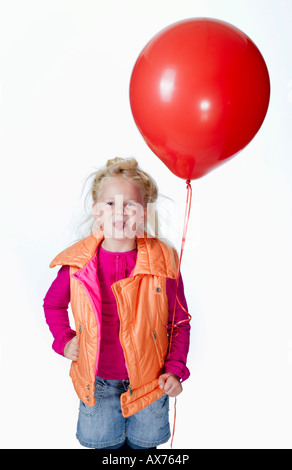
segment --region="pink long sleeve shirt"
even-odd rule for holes
[[[97,267],[102,299],[102,317],[101,334],[100,357],[97,375],[107,380],[124,380],[128,378],[123,350],[119,338],[120,322],[115,298],[111,288],[113,283],[130,275],[136,264],[137,254],[137,249],[125,252],[111,252],[104,249],[99,245],[97,252]],[[69,321],[68,310],[70,299],[70,283],[69,266],[65,265],[60,268],[56,277],[45,296],[43,305],[46,321],[54,338],[53,347],[54,351],[62,355],[67,342],[77,334],[71,329]],[[189,321],[179,324],[179,335],[174,332],[170,353],[166,356],[165,371],[174,373],[184,381],[189,377],[190,373],[186,365],[187,356],[189,348],[190,334],[190,326]],[[166,286],[169,308],[169,333],[171,328],[175,296],[175,280],[167,277]],[[188,312],[181,273],[178,280],[177,292],[178,300]],[[176,304],[175,323],[187,318],[186,314],[177,301]]]

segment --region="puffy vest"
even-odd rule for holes
[[[120,341],[123,349],[130,382],[129,389],[120,396],[122,415],[129,417],[158,399],[164,393],[158,385],[158,379],[163,370],[169,342],[167,330],[169,312],[166,291],[166,278],[175,278],[179,261],[177,251],[157,238],[146,237],[137,239],[137,259],[135,267],[129,277],[113,283],[111,287],[115,297],[120,321]],[[103,230],[99,229],[88,237],[74,244],[57,255],[49,266],[70,265],[70,303],[75,322],[75,328],[79,343],[79,355],[77,361],[72,361],[70,375],[77,395],[87,406],[95,406],[94,394],[96,374],[98,367],[100,344],[102,307],[100,286],[97,274],[97,247],[104,238]]]

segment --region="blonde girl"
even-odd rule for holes
[[[157,236],[157,230],[151,233],[151,221],[157,226],[158,219],[155,204],[158,197],[158,187],[152,177],[140,168],[135,158],[115,158],[107,161],[105,166],[94,173],[91,189],[93,224],[91,234],[62,251],[51,262],[50,267],[61,266],[44,299],[44,310],[47,323],[54,338],[53,350],[71,361],[70,375],[80,402],[76,437],[82,446],[99,449],[115,449],[119,448],[150,449],[167,442],[170,438],[169,411],[169,397],[177,397],[182,391],[182,382],[190,376],[186,363],[189,348],[190,326],[186,318],[187,307],[181,274],[178,279],[177,296],[179,303],[175,313],[176,330],[169,349],[169,340],[175,302],[175,282],[179,260],[177,252],[173,246]],[[69,325],[68,308],[70,302],[76,328]]]

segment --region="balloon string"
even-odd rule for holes
[[[172,341],[173,333],[173,329],[178,325],[185,322],[189,322],[192,318],[188,311],[183,307],[177,296],[177,287],[180,270],[181,262],[184,248],[185,244],[187,230],[189,219],[191,207],[192,193],[192,188],[189,180],[186,181],[188,193],[187,194],[186,207],[185,212],[183,232],[182,239],[180,257],[178,266],[177,271],[175,283],[175,299],[173,311],[172,321],[172,325],[169,344],[169,353],[170,353]],[[176,304],[176,300],[181,307],[186,313],[188,316],[188,318],[180,321],[175,324],[174,322],[175,316]],[[175,336],[177,336],[178,332],[177,333]]]
[[[186,180],[187,188],[187,194],[186,207],[185,211],[183,232],[182,239],[180,257],[176,275],[175,286],[175,299],[173,311],[171,332],[170,335],[168,354],[170,353],[171,349],[173,334],[174,327],[178,327],[178,325],[185,322],[189,322],[192,318],[188,311],[183,307],[177,296],[177,285],[179,276],[182,257],[186,239],[186,236],[189,219],[191,207],[192,193],[192,189],[190,180]],[[188,318],[180,321],[175,324],[174,322],[175,318],[176,302],[177,300],[181,308],[187,313]],[[177,400],[175,396],[174,409],[174,417],[172,437],[171,444],[171,448],[172,448],[175,430],[176,416],[176,408]],[[177,332],[176,337],[179,333],[179,328]]]
[[[172,450],[174,435],[175,431],[176,415],[176,407],[177,399],[175,396],[174,407],[174,418],[173,429],[171,443],[171,448]]]

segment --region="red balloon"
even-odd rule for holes
[[[240,152],[254,137],[260,128],[267,112],[270,98],[270,82],[267,66],[259,50],[249,37],[239,29],[228,23],[210,18],[196,18],[181,21],[169,26],[160,32],[147,44],[138,57],[132,72],[130,84],[130,104],[134,119],[139,130],[150,149],[159,157],[176,176],[191,180],[201,177]]]

